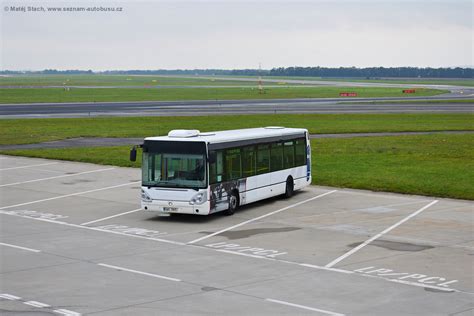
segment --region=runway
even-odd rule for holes
[[[472,87],[468,86],[449,85],[441,84],[432,84],[410,83],[364,82],[351,81],[323,80],[301,79],[289,79],[285,77],[279,78],[266,78],[264,77],[260,80],[264,83],[277,83],[284,82],[288,84],[315,85],[329,86],[346,87],[370,87],[415,88],[440,89],[444,89],[452,91],[452,92],[473,89]],[[198,79],[231,81],[252,82],[257,82],[259,78],[248,78],[225,76],[163,76],[166,77],[177,77],[185,79]]]
[[[102,116],[185,116],[208,115],[255,114],[266,114],[343,113],[472,113],[474,109],[474,103],[424,103],[419,101],[428,100],[464,99],[470,96],[457,97],[449,96],[437,96],[432,97],[374,98],[348,98],[343,100],[339,98],[299,99],[251,100],[171,101],[118,102],[76,103],[47,103],[25,104],[8,104],[0,105],[0,118],[75,117]],[[415,102],[396,103],[390,104],[386,101],[401,101],[417,101]]]

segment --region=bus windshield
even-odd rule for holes
[[[205,156],[201,154],[167,153],[165,152],[144,152],[143,155],[142,177],[144,186],[170,187],[185,188],[206,188],[206,179]]]

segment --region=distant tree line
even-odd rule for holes
[[[12,74],[60,74],[64,75],[75,74],[96,74],[119,75],[229,75],[252,76],[262,75],[263,76],[290,76],[338,78],[338,77],[371,78],[382,78],[386,77],[399,78],[474,78],[474,68],[428,68],[406,67],[396,67],[392,68],[378,67],[363,68],[349,67],[330,68],[324,67],[281,67],[269,70],[247,69],[236,69],[232,70],[216,69],[156,70],[112,70],[99,72],[95,72],[91,70],[65,70],[47,69],[40,71],[13,71],[5,70],[0,73],[5,75]]]
[[[284,68],[274,68],[270,70],[269,75],[274,76],[303,76],[326,77],[351,77],[374,78],[386,77],[405,78],[474,78],[474,68],[428,68],[406,67],[385,68],[385,67],[358,68],[352,67],[329,68],[321,67],[290,67]]]

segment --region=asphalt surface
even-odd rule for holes
[[[101,147],[114,146],[135,145],[143,143],[143,138],[115,138],[93,137],[82,137],[78,138],[73,138],[39,143],[27,144],[0,145],[0,150],[29,149],[65,148],[82,147]],[[355,133],[333,134],[314,134],[310,135],[310,139],[329,138],[342,138],[365,137],[401,136],[408,135],[419,135],[442,134],[472,134],[474,131],[431,131],[429,132],[389,132],[367,133]]]
[[[361,82],[339,81],[298,79],[276,78],[272,79],[263,77],[261,81],[265,83],[278,83],[283,82],[292,84],[313,85],[333,86],[344,87],[387,87],[406,88],[411,87],[416,88],[439,89],[446,89],[455,92],[457,91],[470,90],[474,89],[472,86],[463,86],[439,84],[429,84],[391,83]],[[225,76],[167,76],[170,77],[181,78],[192,79],[190,78],[199,79],[229,81],[257,82],[259,78],[244,78]]]
[[[66,117],[109,116],[184,116],[207,115],[252,114],[278,114],[287,113],[291,114],[304,113],[472,113],[474,109],[474,103],[400,103],[396,104],[382,103],[387,101],[434,100],[443,100],[455,98],[449,96],[426,97],[378,98],[316,99],[237,100],[185,101],[158,101],[136,102],[108,102],[86,103],[49,103],[0,105],[0,118]],[[457,96],[458,99],[470,98],[465,96]]]
[[[183,85],[179,86],[171,85],[161,85],[157,84],[149,85],[121,85],[117,86],[91,85],[29,85],[8,85],[0,86],[0,89],[19,88],[62,88],[66,87],[73,88],[201,88],[248,87],[251,85],[256,85],[259,81],[263,83],[265,87],[280,87],[283,82],[286,88],[292,84],[298,87],[302,85],[307,86],[325,86],[348,87],[382,87],[405,88],[417,88],[438,89],[449,90],[453,92],[458,92],[466,90],[474,90],[472,86],[467,86],[439,84],[394,83],[380,82],[382,83],[372,82],[360,82],[342,81],[320,80],[277,78],[272,79],[263,77],[261,78],[255,77],[251,78],[247,78],[227,76],[191,76],[169,75],[159,75],[159,77],[163,77],[187,79],[199,79],[217,81],[215,85]],[[242,85],[235,85],[236,81],[242,83]],[[146,77],[147,75],[137,75],[140,77]],[[156,75],[149,75],[154,77]],[[221,83],[228,82],[225,84]]]
[[[273,198],[243,207],[233,216],[159,216],[139,210],[140,170],[49,160],[0,156],[0,288],[0,314],[64,315],[93,314],[104,315],[302,315],[473,315],[474,276],[473,202],[467,201],[311,186],[289,199]]]

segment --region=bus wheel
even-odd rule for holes
[[[239,200],[238,193],[234,191],[230,194],[228,209],[223,213],[226,215],[233,215],[235,212],[239,205]]]
[[[292,197],[294,193],[294,184],[292,176],[288,177],[286,182],[285,197],[288,198]]]

